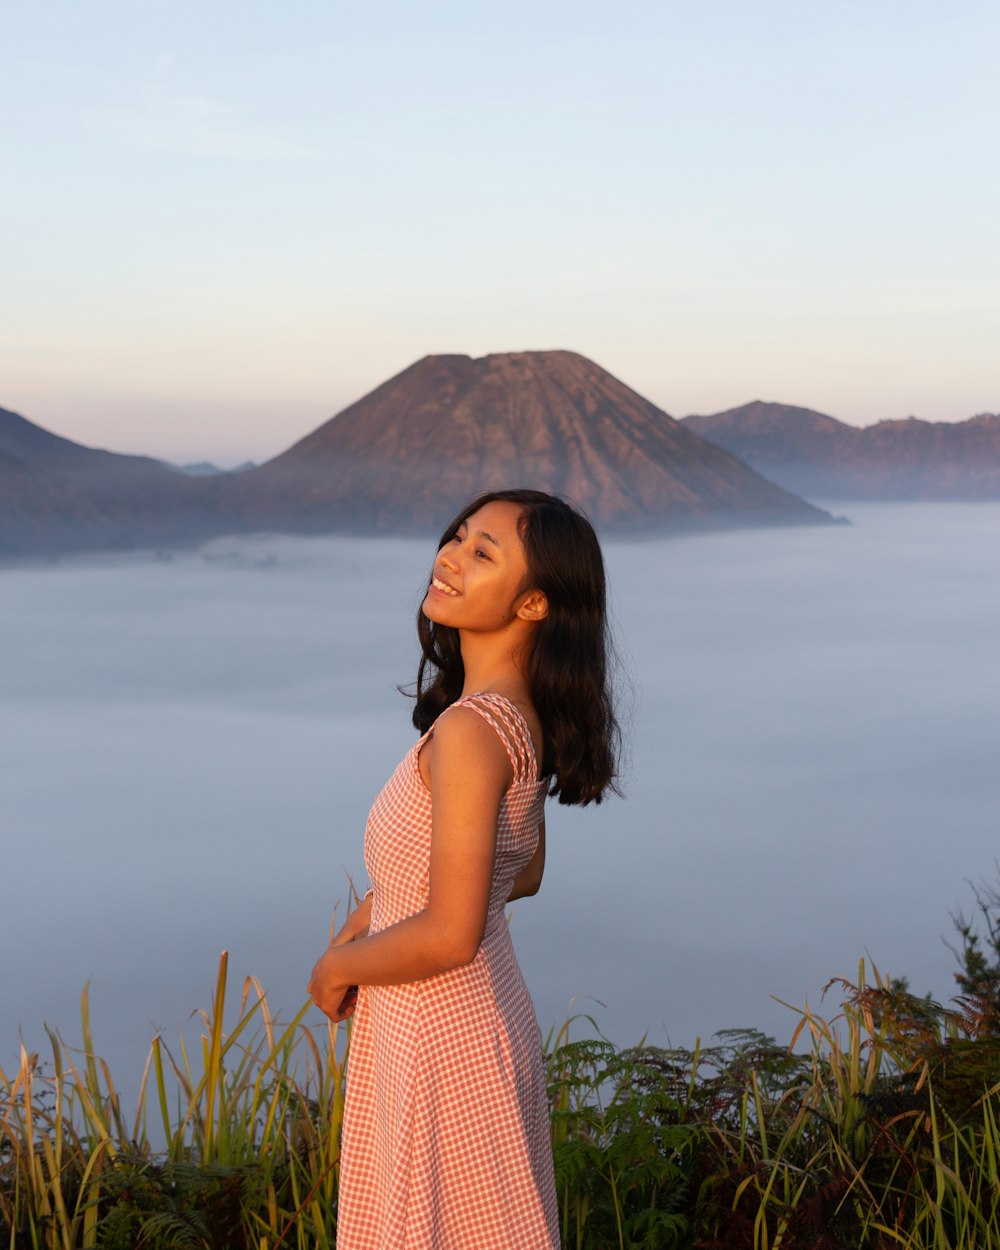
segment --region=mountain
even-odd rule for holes
[[[366,395],[270,462],[228,473],[188,473],[157,460],[87,448],[43,429],[15,413],[0,409],[0,556],[180,545],[235,531],[402,533],[438,531],[457,508],[479,490],[514,485],[552,490],[576,500],[605,531],[657,532],[751,525],[831,523],[832,518],[758,475],[731,454],[705,441],[590,360],[568,351],[497,354],[478,358],[455,355],[427,356]]]
[[[707,443],[595,363],[569,350],[496,354],[478,358],[461,355],[429,355],[393,377],[271,461],[238,477],[212,480],[226,509],[238,512],[243,526],[314,533],[335,529],[364,532],[438,531],[454,511],[479,490],[516,485],[551,490],[576,500],[603,529],[625,531],[830,522],[831,518],[758,476],[731,455]]]
[[[213,515],[207,499],[186,476],[154,459],[88,448],[47,431],[11,411],[0,409],[0,556],[48,554],[177,543],[200,536]]]
[[[743,459],[762,474],[791,491],[813,498],[891,500],[980,500],[1000,498],[1000,415],[986,413],[958,423],[932,423],[913,418],[883,421],[865,428],[853,427],[821,413],[787,405],[757,401],[721,413],[684,418],[683,425]]]

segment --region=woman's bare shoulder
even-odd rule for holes
[[[464,775],[470,775],[478,770],[488,776],[501,778],[506,788],[514,776],[507,749],[495,726],[467,702],[457,702],[440,715],[435,723],[433,734],[427,745],[431,750],[426,761],[430,775],[442,766],[455,769]]]

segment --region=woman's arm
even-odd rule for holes
[[[539,825],[537,846],[530,861],[516,876],[507,900],[511,902],[519,898],[536,895],[539,890],[544,872],[545,860],[545,822],[543,818]]]
[[[381,985],[398,984],[424,979],[473,960],[484,933],[492,880],[500,802],[513,777],[511,764],[496,732],[473,710],[456,707],[440,718],[434,730],[431,770],[432,826],[428,905],[420,912],[377,933],[328,948],[313,969],[308,990],[318,1006],[333,1019],[343,1019],[351,1009],[341,1010],[349,987],[360,984]]]

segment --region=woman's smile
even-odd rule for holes
[[[435,575],[431,580],[431,588],[436,591],[451,596],[458,596],[460,592]]]

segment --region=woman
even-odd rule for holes
[[[615,787],[617,730],[608,687],[604,568],[591,524],[562,500],[533,490],[483,494],[465,508],[444,532],[417,623],[422,646],[413,723],[422,734],[375,801],[365,833],[365,860],[373,887],[314,967],[308,990],[329,1017],[341,1021],[356,1009],[349,1057],[338,1210],[338,1250],[558,1250],[559,1240],[544,1072],[536,1017],[511,945],[503,905],[539,890],[545,857],[543,805],[547,793],[568,804],[588,804]]]

